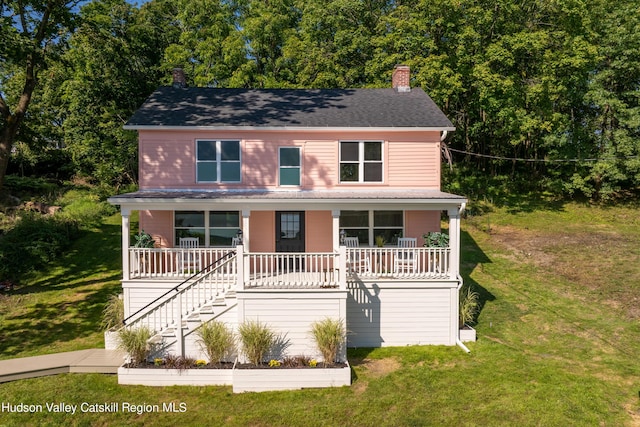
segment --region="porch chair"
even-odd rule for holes
[[[199,261],[199,257],[190,249],[195,249],[199,247],[199,238],[191,237],[186,237],[184,238],[179,238],[179,246],[182,251],[180,251],[178,260],[179,264],[179,267],[182,272],[190,272],[194,273],[200,270]]]
[[[242,239],[241,237],[232,237],[232,247],[237,247],[235,246],[243,244]]]
[[[417,255],[415,249],[409,249],[412,248],[416,248],[418,239],[405,237],[406,238],[398,238],[398,249],[394,258],[394,273],[417,273]]]
[[[351,252],[348,261],[349,268],[349,272],[353,272],[354,267],[358,266],[362,267],[364,264],[364,271],[360,271],[362,268],[358,268],[359,272],[370,272],[370,264],[368,256],[363,256],[362,252],[358,250]],[[344,243],[347,248],[359,248],[359,237],[344,237]]]

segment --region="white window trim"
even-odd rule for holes
[[[298,146],[278,146],[278,185],[284,187],[300,187],[302,184],[303,175],[302,170],[302,147]],[[299,166],[281,166],[281,148],[294,148],[298,149],[299,159]],[[292,169],[296,168],[299,169],[299,182],[297,185],[283,184],[280,181],[280,173],[282,168]]]
[[[197,139],[195,142],[196,183],[242,183],[242,145],[240,140],[230,139]],[[222,181],[222,163],[232,163],[229,161],[222,161],[221,156],[221,148],[222,142],[237,142],[239,151],[239,161],[232,161],[239,163],[240,171],[240,179],[237,181]],[[198,142],[207,142],[205,141],[216,142],[216,161],[208,160],[198,160]],[[198,165],[201,163],[216,163],[216,169],[217,175],[215,181],[210,181],[200,180],[198,173]]]
[[[339,159],[338,178],[340,184],[380,184],[385,182],[385,146],[384,141],[380,140],[339,140]],[[358,148],[358,181],[341,181],[341,165],[344,163],[354,163],[354,161],[342,161],[342,153],[341,144],[344,142],[355,142],[359,143]],[[364,168],[365,162],[364,157],[365,151],[364,147],[366,142],[381,143],[381,161],[366,161],[366,163],[379,163],[382,165],[381,176],[381,181],[364,181]]]

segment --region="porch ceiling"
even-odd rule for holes
[[[250,190],[145,190],[114,196],[108,199],[111,204],[119,205],[123,208],[159,210],[211,208],[212,205],[221,205],[226,209],[234,208],[255,210],[294,209],[304,210],[315,209],[327,210],[331,209],[360,208],[390,208],[392,204],[395,209],[445,210],[459,207],[466,203],[466,198],[437,190],[415,189],[402,189],[386,190],[382,189],[350,190],[307,190],[303,191],[254,189]]]

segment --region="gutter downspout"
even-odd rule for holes
[[[461,349],[467,353],[470,353],[470,351],[464,344],[460,339],[459,333],[458,331],[458,335],[456,338],[456,343]],[[458,276],[458,280],[459,286],[458,284],[457,291],[459,292],[463,284],[463,280],[461,276],[459,274]],[[460,216],[463,213],[466,207],[466,203],[463,202],[460,207],[459,212]],[[445,132],[444,137],[446,137],[446,133]]]

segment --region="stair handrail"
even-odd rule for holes
[[[174,292],[185,291],[189,287],[179,288],[195,278],[202,278],[204,273],[211,273],[215,270],[208,271],[227,258],[231,257],[236,254],[236,250],[231,250],[210,264],[206,266],[189,277],[173,288],[169,290],[132,314],[130,315],[122,321],[123,326],[128,326],[127,322],[160,301],[164,299],[168,299],[167,296]],[[197,281],[193,282],[197,284]]]

